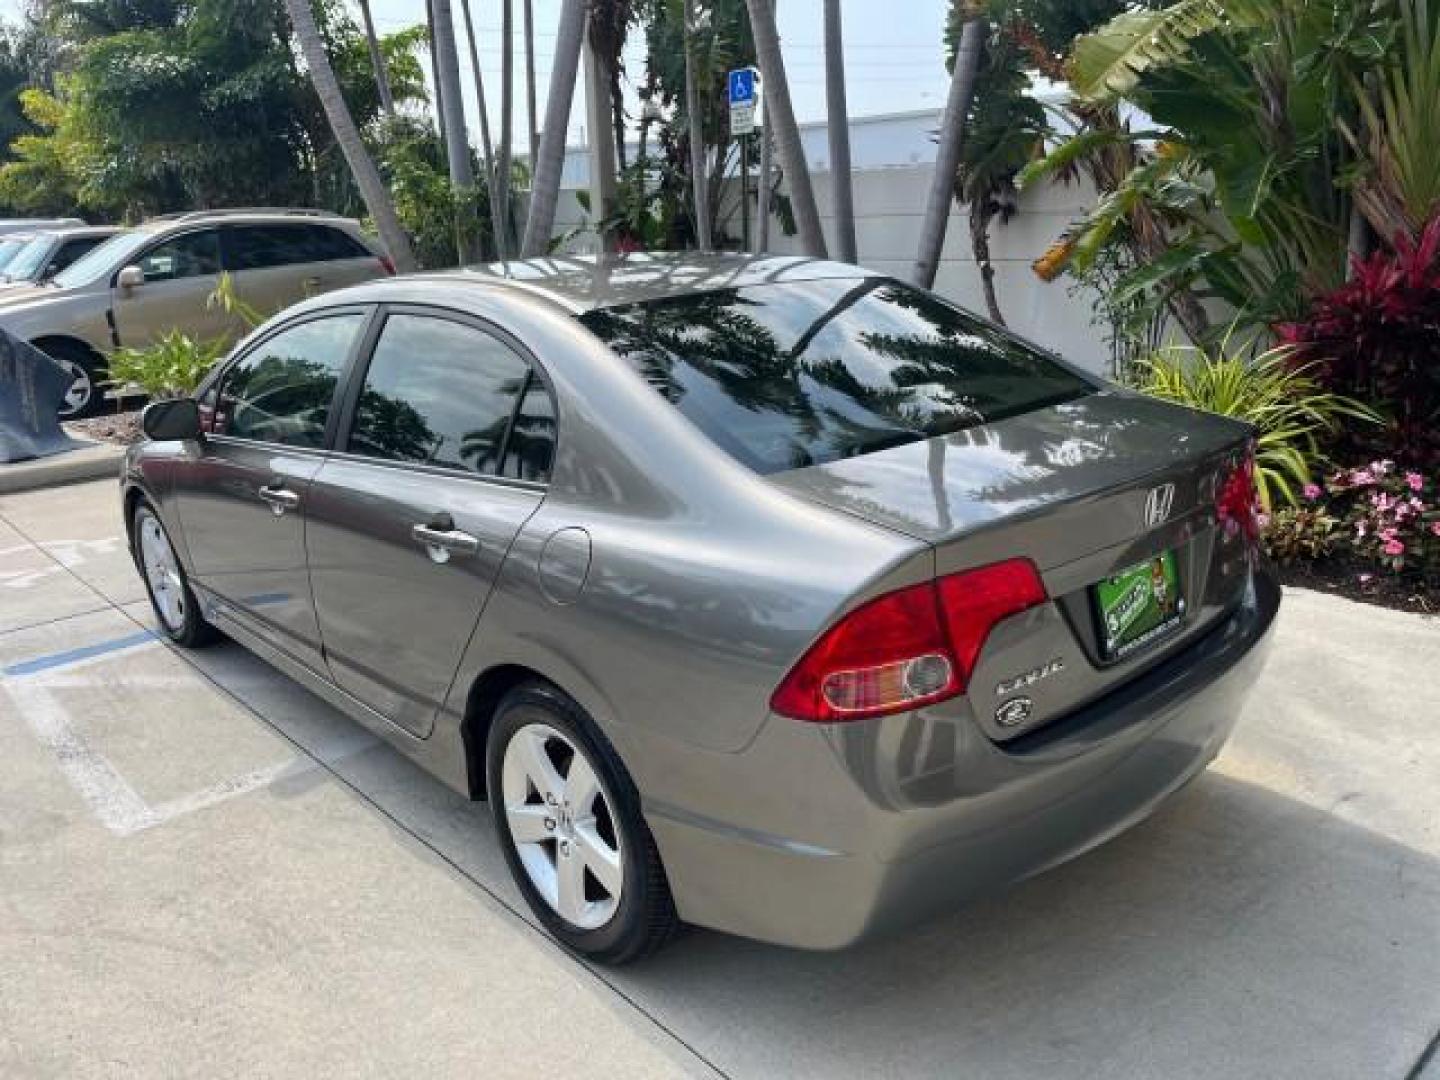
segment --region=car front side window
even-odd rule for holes
[[[278,332],[238,360],[224,376],[209,419],[210,429],[216,434],[295,447],[322,448],[339,378],[366,316],[358,311],[313,319]]]
[[[218,234],[213,230],[204,230],[181,235],[161,243],[150,249],[139,261],[147,283],[220,273],[221,266]]]
[[[373,354],[358,402],[346,450],[354,454],[380,459],[421,463],[471,473],[520,475],[519,466],[501,470],[517,410],[533,377],[529,364],[501,341],[477,328],[434,316],[397,313],[388,317]]]

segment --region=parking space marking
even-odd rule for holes
[[[103,754],[89,744],[53,691],[68,687],[95,685],[95,679],[82,674],[84,669],[126,651],[159,645],[162,641],[152,630],[144,629],[135,633],[36,657],[0,668],[0,687],[37,740],[55,756],[61,772],[104,827],[117,835],[128,836],[285,780],[332,765],[377,746],[381,740],[365,732],[337,739],[298,756],[265,765],[208,787],[152,806]],[[184,685],[186,678],[173,676],[142,676],[126,680],[127,686]]]
[[[47,578],[64,573],[85,565],[91,556],[109,555],[124,547],[125,539],[119,535],[88,540],[63,540],[41,541],[0,549],[0,558],[37,551],[49,557],[49,563],[42,567],[23,570],[0,570],[0,585],[8,589],[28,589]]]
[[[0,675],[13,679],[61,667],[71,666],[84,660],[156,642],[158,638],[152,631],[143,630],[137,633],[86,646],[77,647],[11,664],[0,670]]]
[[[128,835],[157,823],[153,810],[106,758],[91,747],[71,723],[69,714],[45,686],[35,683],[5,680],[0,685],[17,707],[18,713],[39,742],[54,755],[61,772],[102,824],[113,832]]]

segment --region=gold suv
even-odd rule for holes
[[[6,292],[0,298],[0,327],[42,349],[70,370],[76,379],[60,411],[64,420],[94,415],[102,408],[107,355],[117,347],[144,347],[176,328],[198,339],[236,339],[247,329],[238,317],[206,302],[225,271],[231,275],[237,296],[266,316],[307,296],[393,273],[391,262],[370,245],[356,221],[316,210],[247,209],[198,211],[158,217],[102,243],[45,284]]]

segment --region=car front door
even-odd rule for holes
[[[179,511],[196,581],[220,599],[217,624],[237,623],[323,675],[326,671],[307,569],[305,539],[306,504],[312,481],[324,461],[328,436],[336,418],[339,380],[361,337],[368,309],[337,309],[290,324],[245,350],[201,397],[202,423],[210,431],[200,443],[194,467],[176,471]]]
[[[212,227],[169,236],[149,248],[129,265],[138,265],[145,276],[143,283],[127,287],[111,280],[111,309],[120,346],[141,347],[153,344],[171,330],[179,330],[196,340],[206,340],[234,336],[238,329],[233,318],[219,307],[206,302],[220,281],[221,259],[218,233]]]
[[[335,682],[391,721],[421,737],[429,733],[512,540],[543,499],[554,442],[553,404],[539,375],[511,344],[481,325],[429,309],[396,307],[386,312],[362,379],[354,379],[335,448],[312,482],[307,505],[307,545],[312,586],[329,669]]]

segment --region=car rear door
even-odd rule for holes
[[[246,349],[201,396],[202,425],[208,429],[192,467],[175,470],[176,495],[195,580],[220,599],[215,621],[223,628],[236,623],[323,675],[325,669],[306,562],[305,515],[312,480],[321,467],[337,416],[340,377],[360,340],[369,309],[360,307],[332,310],[288,324]]]
[[[385,263],[359,239],[338,226],[318,223],[309,223],[304,226],[310,255],[306,276],[314,291],[321,292],[367,281],[388,274]]]
[[[313,480],[308,498],[306,543],[317,614],[331,676],[338,685],[416,736],[428,735],[512,540],[543,500],[554,441],[553,403],[537,370],[507,338],[488,326],[433,308],[395,306],[385,311],[373,335],[369,359],[352,380],[335,449]]]

